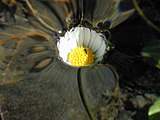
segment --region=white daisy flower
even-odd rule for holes
[[[78,66],[78,67],[82,66],[86,66],[97,63],[98,62],[102,59],[107,47],[107,41],[106,37],[102,34],[88,28],[84,27],[75,27],[77,28],[73,28],[69,31],[67,31],[63,37],[60,37],[60,39],[57,43],[57,47],[59,51],[59,56],[60,58],[63,62],[72,66]]]

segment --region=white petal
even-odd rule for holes
[[[61,46],[59,49],[59,54],[61,58],[66,59],[68,58],[68,53],[72,52],[71,51],[67,46]]]
[[[90,33],[90,41],[88,46],[92,51],[93,53],[93,48],[95,47],[93,47],[95,40],[95,39],[97,35],[97,33],[95,31],[91,30]]]
[[[76,33],[75,33],[74,29],[69,30],[71,31],[66,32],[64,38],[66,40],[63,40],[66,44],[69,49],[72,50],[76,47],[77,47],[77,42],[75,38],[76,37]],[[60,40],[62,40],[61,38]]]
[[[67,40],[63,37],[61,37],[57,44],[58,49],[61,49],[59,50],[66,48],[67,46],[68,41],[65,41]]]
[[[61,37],[57,44],[57,45],[59,52],[60,57],[66,59],[69,52],[71,52],[71,50],[69,46],[68,47],[69,43],[68,45],[69,41],[65,41],[67,40],[63,37]]]
[[[61,51],[60,53],[59,51],[59,55],[63,60],[67,60],[68,56],[68,53],[63,51]]]
[[[102,57],[105,52],[106,46],[105,41],[102,41],[102,43],[100,47],[95,53],[95,58]]]
[[[84,32],[84,35],[83,46],[88,47],[90,40],[90,29],[86,28],[85,28],[83,32]]]
[[[77,46],[80,46],[79,41],[80,35],[80,31],[79,27],[76,27],[75,30],[75,37],[77,44]]]
[[[83,30],[85,30],[81,27],[79,27],[79,38],[78,42],[79,46],[83,46],[84,35]]]
[[[69,36],[70,32],[68,32],[70,31],[66,32],[64,37],[66,42],[67,41],[69,40]]]
[[[69,34],[69,38],[70,36],[68,43],[68,47],[72,50],[77,47],[76,34],[77,33],[73,32]]]
[[[101,44],[103,40],[102,39],[99,35],[100,34],[97,34],[95,40],[93,41],[94,43],[92,47],[92,51],[93,53],[99,49]],[[92,42],[92,41],[91,40],[91,42]]]

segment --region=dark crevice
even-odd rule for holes
[[[85,99],[84,92],[82,86],[81,74],[80,71],[81,73],[81,68],[78,69],[77,77],[78,87],[80,96],[85,109],[90,119],[90,120],[94,120],[93,116],[92,115],[90,110],[89,109]]]

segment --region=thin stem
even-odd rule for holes
[[[160,33],[160,28],[158,27],[152,22],[147,18],[139,6],[136,0],[132,0],[135,7],[135,8],[140,16],[147,22],[147,24],[153,28]]]

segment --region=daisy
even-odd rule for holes
[[[91,65],[98,62],[102,59],[106,49],[107,45],[107,40],[104,35],[88,28],[84,27],[76,27],[65,33],[66,34],[62,37],[60,37],[60,39],[57,44],[57,47],[59,51],[59,55],[61,59],[63,62],[72,66],[84,66]]]

